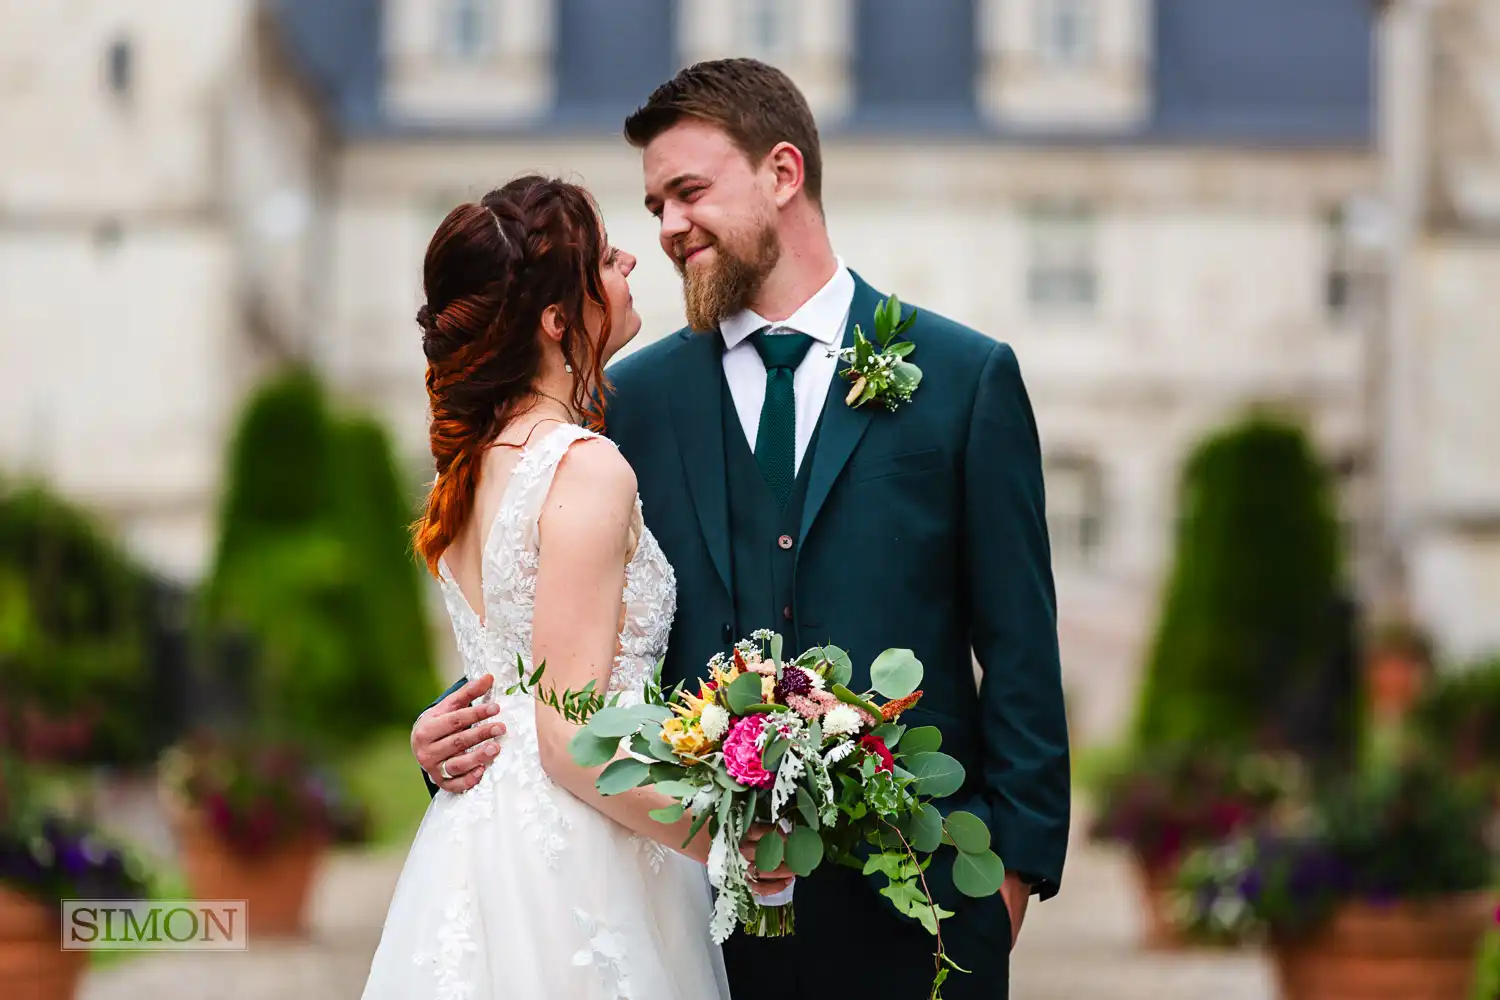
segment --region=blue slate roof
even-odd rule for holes
[[[1039,129],[998,129],[982,120],[962,74],[978,71],[973,46],[979,32],[960,30],[977,17],[976,0],[856,0],[856,39],[899,41],[900,76],[923,84],[892,88],[890,59],[867,57],[881,72],[855,65],[856,109],[847,121],[825,124],[825,133],[916,133],[1055,143],[1149,143],[1359,146],[1372,141],[1375,115],[1374,4],[1369,0],[1154,0],[1152,35],[1152,111],[1145,124],[1113,133]],[[574,81],[584,64],[601,83],[559,88],[563,97],[553,115],[528,125],[403,121],[381,109],[383,0],[268,0],[289,48],[326,100],[333,117],[346,135],[521,135],[555,132],[617,134],[624,113],[643,99],[675,62],[675,43],[655,36],[675,29],[674,4],[690,0],[558,0],[558,29],[575,33],[560,45]],[[602,13],[608,15],[607,30],[586,30]],[[597,110],[589,107],[589,93],[604,94]],[[641,6],[627,17],[614,14],[632,4]]]
[[[1164,138],[1202,139],[1366,140],[1373,134],[1376,79],[1374,68],[1374,4],[1369,0],[1157,0],[1155,14],[1154,118],[1149,132]]]

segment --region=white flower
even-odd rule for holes
[[[846,741],[833,747],[824,755],[823,762],[826,767],[840,762],[852,754],[858,745],[851,741]],[[831,783],[828,787],[828,797],[832,797]]]
[[[804,670],[803,672],[808,676],[811,682],[812,686],[816,690],[826,690],[827,680],[822,674],[815,670]]]
[[[858,732],[863,724],[863,718],[859,712],[851,706],[846,704],[840,704],[830,709],[823,718],[823,731],[826,736],[837,736],[852,735]]]
[[[705,737],[716,742],[724,738],[730,726],[731,718],[727,710],[715,703],[705,705],[700,717],[700,724]]]

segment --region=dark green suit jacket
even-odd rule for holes
[[[925,666],[924,699],[902,722],[941,727],[945,750],[965,765],[968,783],[947,804],[972,811],[989,823],[995,849],[1009,869],[1034,877],[1043,898],[1058,891],[1069,827],[1070,769],[1037,428],[1015,357],[1009,346],[920,308],[907,336],[925,376],[913,399],[892,413],[873,403],[856,410],[843,402],[848,383],[834,379],[813,452],[797,557],[793,620],[799,649],[829,641],[848,650],[856,668],[853,689],[869,686],[868,665],[886,647],[910,647]],[[613,365],[607,431],[637,472],[645,519],[678,574],[678,608],[663,674],[666,681],[700,675],[711,655],[727,648],[726,629],[734,620],[723,438],[722,338],[682,330]],[[977,974],[951,978],[948,996],[1005,997],[1005,959],[987,963],[975,951],[1009,947],[1003,904],[955,899],[948,887],[937,891],[960,911],[943,926],[956,960]],[[884,921],[904,922],[875,891],[876,880],[848,873],[826,915],[862,907]],[[883,297],[857,276],[845,347],[856,323],[873,336],[873,315]],[[805,920],[799,886],[799,940],[815,949],[819,930]],[[973,665],[976,656],[984,675],[976,695]]]

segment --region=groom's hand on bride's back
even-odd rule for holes
[[[471,704],[492,689],[493,677],[488,675],[457,688],[419,716],[411,732],[411,750],[432,783],[443,790],[456,793],[473,787],[499,752],[499,744],[493,741],[506,733],[503,723],[488,723],[498,711],[498,706]]]

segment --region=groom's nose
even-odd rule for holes
[[[683,207],[679,204],[668,202],[663,209],[661,220],[661,238],[664,244],[670,246],[671,242],[691,231],[692,226]]]

